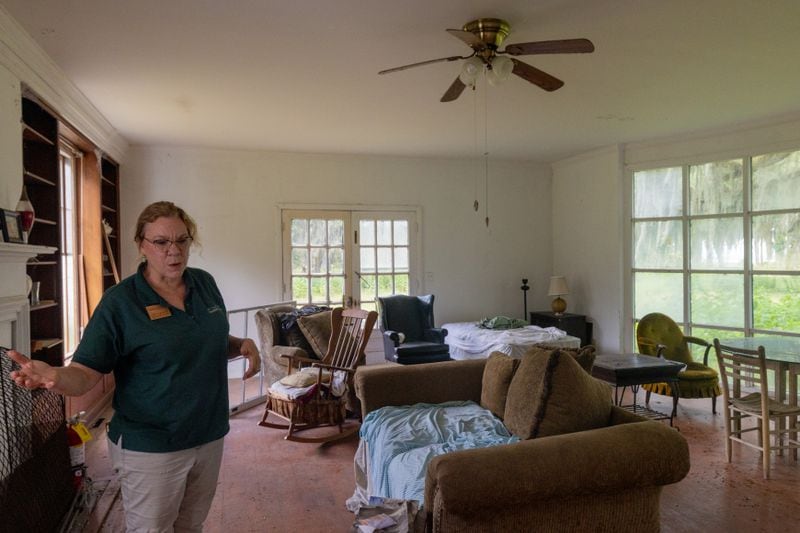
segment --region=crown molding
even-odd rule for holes
[[[0,4],[0,63],[36,94],[63,119],[79,131],[106,153],[118,162],[122,161],[128,148],[128,143],[44,51],[4,8]]]

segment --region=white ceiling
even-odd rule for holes
[[[418,61],[471,52],[468,47],[444,31],[480,17],[504,18],[513,28],[507,43],[585,37],[596,45],[593,54],[526,56],[523,60],[565,81],[564,87],[550,94],[514,76],[501,86],[488,88],[488,149],[492,157],[553,161],[598,147],[737,126],[800,112],[800,0],[779,0],[391,0],[0,0],[3,6],[43,48],[124,137],[133,145],[178,145],[308,152],[464,157],[483,150],[483,92],[466,91],[455,103],[439,103],[440,97],[459,72],[459,63],[440,63],[383,76],[376,75],[379,70]]]

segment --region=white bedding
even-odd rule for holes
[[[442,327],[449,332],[445,340],[450,347],[450,357],[454,359],[473,359],[484,358],[496,350],[513,357],[520,357],[531,347],[538,344],[547,344],[567,348],[580,348],[580,339],[568,335],[563,331],[554,327],[543,328],[531,325],[520,328],[502,330],[484,329],[477,326],[475,322],[446,323]]]

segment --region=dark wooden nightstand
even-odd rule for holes
[[[555,327],[564,331],[569,335],[580,338],[581,340],[581,347],[592,343],[592,323],[586,321],[586,316],[577,314],[565,313],[558,315],[549,311],[539,311],[537,312],[530,312],[530,324],[542,327]]]

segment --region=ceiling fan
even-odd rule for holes
[[[440,102],[448,102],[456,100],[467,86],[473,84],[478,74],[485,68],[490,83],[495,83],[508,76],[512,73],[547,91],[555,91],[565,83],[551,75],[513,57],[508,58],[504,55],[515,56],[545,54],[576,53],[589,53],[594,51],[594,45],[590,40],[581,38],[575,39],[540,41],[506,45],[505,50],[498,50],[510,32],[510,24],[504,20],[493,18],[482,18],[467,23],[460,29],[447,29],[446,31],[472,48],[473,53],[467,56],[451,56],[419,62],[380,71],[379,74],[386,74],[433,63],[466,60],[461,74],[454,81],[441,98]]]

